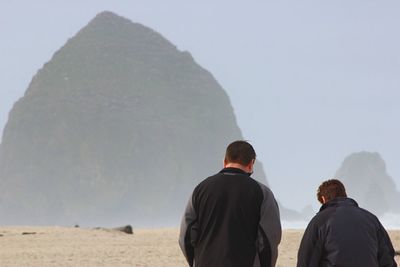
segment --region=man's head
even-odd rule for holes
[[[254,149],[247,141],[238,140],[228,145],[225,155],[224,163],[224,167],[236,167],[244,170],[247,172],[252,173],[254,163],[256,158],[256,154]]]
[[[323,204],[327,203],[329,201],[339,197],[347,197],[346,191],[344,186],[339,180],[335,179],[329,179],[331,180],[324,181],[319,187],[317,193],[317,197],[320,203]]]

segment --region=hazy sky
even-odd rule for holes
[[[400,125],[399,121],[400,109],[400,1],[338,0],[302,1],[297,0],[283,1],[183,1],[87,0],[83,1],[73,0],[66,1],[48,0],[0,0],[0,130],[4,127],[9,112],[14,102],[23,95],[32,77],[70,37],[83,27],[99,12],[108,10],[150,27],[162,34],[180,49],[189,51],[198,63],[213,74],[230,96],[240,126],[246,139],[253,143],[264,166],[271,186],[277,197],[287,206],[300,209],[311,202],[316,208],[315,189],[323,179],[331,178],[346,156],[351,153],[365,150],[379,152],[387,164],[388,172],[400,187]]]

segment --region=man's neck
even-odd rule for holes
[[[226,164],[225,164],[224,168],[236,168],[241,170],[247,173],[249,173],[252,171],[250,170],[245,166],[242,165],[238,163],[228,163]]]

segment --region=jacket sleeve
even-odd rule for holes
[[[395,253],[393,246],[387,232],[386,231],[383,226],[379,222],[378,243],[378,259],[379,267],[397,267],[397,264],[394,259]]]
[[[319,235],[319,230],[315,222],[316,217],[315,216],[308,225],[303,235],[298,252],[297,263],[297,267],[316,267],[320,266],[319,263],[322,255],[323,247],[323,243]]]
[[[191,267],[193,266],[194,258],[194,247],[193,240],[196,229],[194,226],[196,222],[197,216],[195,211],[193,207],[193,195],[189,199],[184,215],[181,222],[179,240],[179,244],[182,251],[186,259]]]
[[[261,267],[275,266],[278,255],[278,246],[281,240],[282,231],[281,226],[279,210],[278,206],[273,194],[269,188],[264,185],[260,183],[261,188],[264,196],[260,211],[260,218],[258,234],[257,243],[258,255]]]

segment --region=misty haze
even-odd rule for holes
[[[254,178],[270,187],[278,201],[284,228],[303,228],[319,209],[315,191],[322,181],[334,177],[343,181],[348,192],[362,207],[371,211],[390,229],[400,228],[400,168],[398,164],[400,127],[396,120],[400,112],[400,53],[400,38],[395,35],[400,21],[393,7],[400,8],[400,3],[394,2],[379,5],[359,2],[346,3],[346,11],[337,3],[256,4],[254,8],[243,4],[232,4],[230,12],[225,9],[228,2],[189,5],[180,1],[158,4],[154,10],[151,4],[135,3],[129,9],[117,0],[114,6],[103,0],[94,5],[54,4],[42,0],[38,6],[24,2],[30,12],[21,10],[18,1],[3,4],[0,32],[5,40],[0,46],[5,53],[1,62],[0,115],[1,142],[0,147],[0,225],[8,227],[0,235],[12,236],[20,233],[13,225],[109,227],[131,224],[134,228],[153,227],[176,227],[156,232],[138,231],[138,244],[150,239],[157,245],[159,236],[166,236],[166,242],[173,242],[186,203],[194,187],[205,178],[221,169],[226,145],[237,139],[250,140],[257,153]],[[279,257],[294,258],[301,232],[285,233],[287,252]],[[79,229],[62,230],[50,228],[42,230],[62,240]],[[185,266],[185,262],[175,250],[170,250],[176,263],[170,266]],[[117,234],[99,230],[98,234],[106,242]],[[160,244],[161,254],[170,249],[170,243]],[[292,266],[293,261],[278,261],[278,266]],[[99,258],[83,246],[87,258]],[[143,266],[165,266],[160,260]],[[4,263],[14,266],[13,259],[4,257]],[[99,264],[81,261],[80,266]],[[40,10],[47,5],[52,14]],[[91,239],[91,232],[85,233],[84,238]],[[397,230],[390,235],[399,239]],[[171,15],[162,16],[167,8]],[[36,232],[35,227],[24,232]]]

